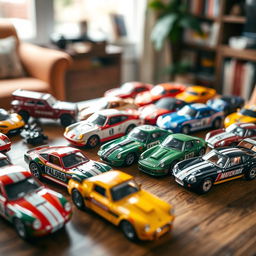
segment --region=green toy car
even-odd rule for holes
[[[133,164],[133,163],[137,161],[141,153],[150,148],[154,146],[159,144],[167,138],[171,133],[170,131],[164,130],[155,126],[147,125],[143,125],[135,128],[127,135],[102,145],[98,153],[101,159],[111,165],[116,166],[124,166],[122,165],[129,166]]]
[[[168,174],[172,174],[172,170],[175,164],[182,160],[194,157],[204,155],[206,147],[206,143],[203,139],[183,134],[172,134],[165,139],[161,144],[153,147],[147,150],[140,156],[139,163],[139,169],[144,172],[153,176],[162,176]]]

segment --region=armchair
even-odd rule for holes
[[[43,92],[48,92],[55,96],[58,100],[65,100],[66,98],[64,86],[65,74],[66,71],[71,62],[71,57],[67,54],[60,51],[49,49],[26,43],[20,41],[17,35],[17,32],[12,24],[1,22],[0,25],[0,38],[5,38],[11,36],[15,36],[17,43],[17,52],[27,76],[13,79],[0,79],[0,107],[6,108],[10,108],[11,96],[12,92],[20,88],[20,89],[33,90]]]

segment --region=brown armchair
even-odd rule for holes
[[[13,24],[0,22],[0,38],[5,38],[11,36],[15,36],[17,40],[17,51],[26,73],[26,77],[21,77],[13,79],[0,79],[0,107],[6,108],[10,108],[11,96],[12,92],[19,88],[24,89],[50,93],[60,100],[65,100],[66,96],[64,86],[65,72],[71,62],[71,57],[67,54],[63,52],[55,50],[44,48],[27,43],[20,42]]]

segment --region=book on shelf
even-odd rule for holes
[[[256,80],[256,67],[255,63],[250,62],[246,62],[239,60],[235,59],[231,59],[225,61],[223,69],[223,94],[232,95],[237,95],[243,97],[247,101],[250,97],[252,92],[255,86]]]
[[[220,4],[220,0],[196,0],[190,1],[192,0],[187,0],[187,5],[188,3],[190,13],[198,16],[212,17],[217,17],[219,16]]]

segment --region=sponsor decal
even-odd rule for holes
[[[191,153],[185,154],[185,158],[184,159],[192,158],[194,156],[194,152],[189,152]]]
[[[147,150],[148,149],[156,145],[159,145],[160,143],[160,142],[158,139],[157,141],[149,143],[147,146]]]
[[[243,170],[243,168],[241,168],[239,169],[230,171],[222,173],[219,173],[215,181],[215,182],[219,180],[225,179],[231,177],[241,174]]]
[[[49,175],[50,176],[54,177],[65,182],[66,180],[66,175],[64,173],[53,168],[48,166],[45,166],[45,173]]]
[[[55,114],[51,111],[45,111],[35,110],[36,115],[37,114],[46,115],[52,116]]]

